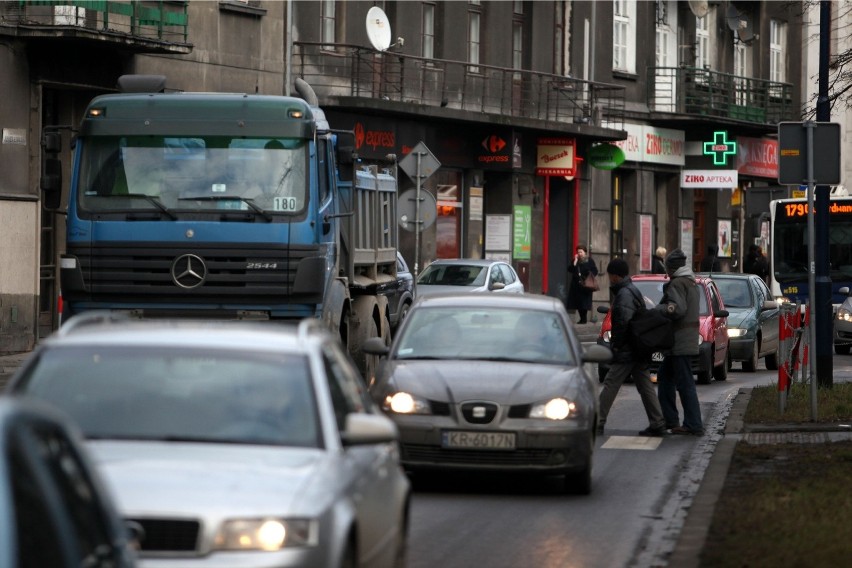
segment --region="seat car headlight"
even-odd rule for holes
[[[541,418],[553,420],[564,420],[575,414],[577,409],[575,404],[563,398],[555,398],[550,400],[533,405],[529,414],[529,418]]]
[[[836,319],[842,321],[848,322],[852,322],[852,311],[848,310],[844,308],[838,308],[836,315]]]
[[[399,414],[431,414],[431,408],[429,402],[423,398],[417,397],[406,392],[399,392],[386,396],[383,406],[384,410]]]
[[[236,519],[225,521],[216,535],[214,542],[214,548],[218,550],[252,550],[275,551],[285,548],[293,547],[316,546],[318,542],[318,530],[316,521],[308,519],[283,519],[265,518],[263,519]]]
[[[747,330],[743,328],[729,328],[727,329],[728,335],[731,339],[732,338],[744,336],[747,332]]]

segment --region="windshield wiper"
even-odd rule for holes
[[[209,196],[187,197],[179,197],[178,201],[233,201],[237,200],[242,202],[249,206],[253,211],[263,217],[266,221],[270,222],[273,220],[273,216],[263,209],[254,204],[252,199],[239,196],[217,196],[207,195]]]
[[[129,198],[144,199],[153,205],[172,220],[176,220],[179,218],[173,213],[155,196],[145,194],[133,193],[129,193],[127,194],[117,194],[101,195],[97,197],[116,198]]]

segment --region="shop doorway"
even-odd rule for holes
[[[437,211],[436,222],[436,258],[442,259],[463,257],[463,252],[462,248],[463,224],[462,171],[442,168],[436,172]]]

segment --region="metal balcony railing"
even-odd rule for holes
[[[62,1],[40,0],[20,0],[16,2],[3,2],[4,6],[0,11],[0,20],[7,24],[46,26],[68,26],[88,29],[101,32],[110,32],[143,38],[176,43],[187,43],[188,27],[187,2],[123,0],[70,0]]]
[[[680,67],[653,67],[648,70],[649,78],[648,104],[651,111],[695,115],[703,115],[766,124],[776,124],[781,121],[799,120],[799,109],[793,105],[793,84],[727,74],[700,68]]]
[[[625,90],[622,86],[586,81],[552,74],[455,61],[435,59],[375,50],[359,46],[295,42],[292,60],[293,74],[305,79],[314,89],[320,99],[338,96],[359,97],[462,110],[515,119],[519,118],[561,123],[587,124],[618,130],[623,130],[625,110]]]

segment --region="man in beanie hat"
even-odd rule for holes
[[[602,436],[609,411],[621,386],[628,376],[632,376],[649,420],[649,426],[638,434],[646,436],[662,436],[665,432],[665,422],[654,386],[650,379],[649,360],[634,354],[629,341],[629,324],[636,311],[644,307],[644,298],[628,276],[629,270],[627,262],[619,257],[609,262],[606,270],[610,281],[610,288],[613,299],[610,309],[611,323],[611,346],[613,353],[612,364],[605,378],[600,395],[598,433]]]
[[[668,254],[665,261],[667,273],[671,280],[663,286],[663,297],[657,307],[673,321],[674,331],[674,344],[670,351],[666,353],[659,369],[657,385],[659,402],[665,419],[666,426],[672,434],[688,434],[700,436],[704,434],[701,412],[691,366],[691,360],[698,355],[699,317],[699,293],[694,274],[690,267],[686,265],[686,256],[682,250],[676,249]],[[676,404],[676,391],[679,396],[684,416],[681,425]]]

